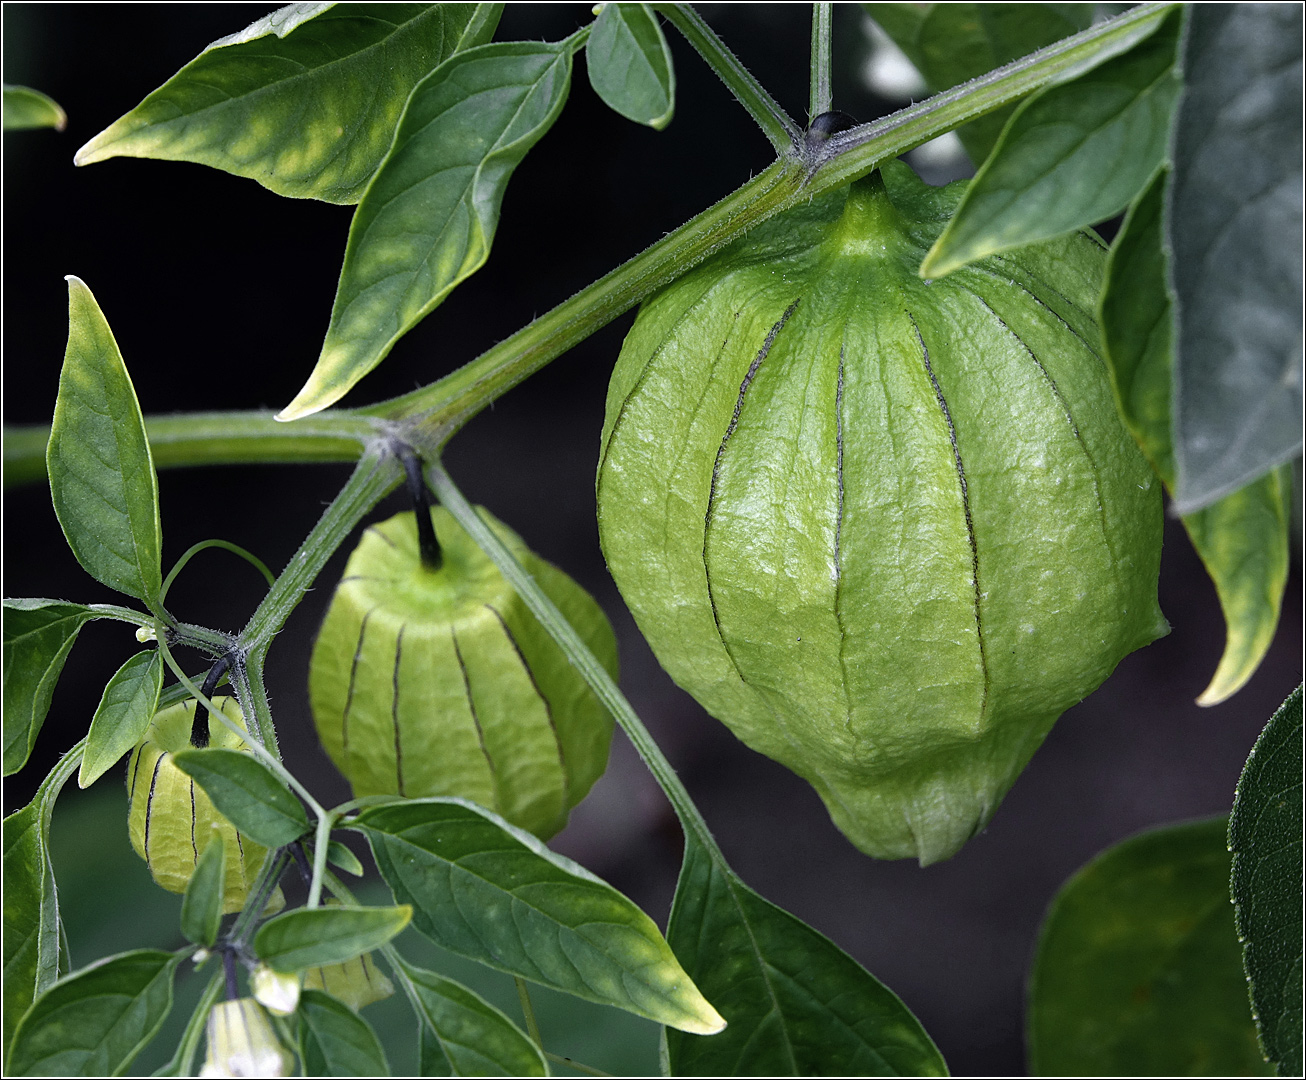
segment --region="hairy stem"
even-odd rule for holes
[[[831,3],[814,3],[812,19],[809,106],[809,122],[816,117],[831,110],[832,105],[831,62],[832,41],[831,20]]]

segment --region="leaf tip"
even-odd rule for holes
[[[720,1033],[727,1027],[727,1022],[708,1001],[700,996],[699,1006],[695,1013],[676,1023],[671,1025],[679,1030],[696,1035],[712,1035]]]

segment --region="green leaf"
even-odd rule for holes
[[[921,277],[936,278],[992,254],[1087,227],[1122,211],[1145,186],[1166,156],[1172,110],[1181,85],[1174,65],[1182,15],[1175,9],[1153,35],[1134,48],[1067,83],[1050,87],[1023,103],[1008,123],[995,149],[966,190],[959,207],[921,265]]]
[[[548,1069],[539,1049],[508,1017],[463,985],[400,960],[400,973],[411,985],[419,1017],[424,1075],[495,1076],[547,1076]]]
[[[1239,944],[1228,899],[1230,858],[1226,845],[1226,819],[1220,818],[1152,830],[1113,846],[1075,874],[1054,899],[1043,926],[1028,990],[1029,1063],[1032,1075],[1112,1075],[1149,1076],[1265,1075],[1267,1071],[1258,1046],[1241,967]]]
[[[3,1056],[7,1056],[16,1025],[34,1000],[59,978],[65,961],[55,879],[49,852],[49,831],[55,800],[69,777],[76,771],[85,740],[62,758],[40,786],[32,802],[3,821]]]
[[[310,909],[302,908],[275,917],[264,924],[255,935],[254,946],[257,956],[278,972],[293,973],[311,966],[342,963],[384,944],[406,927],[412,917],[412,908],[406,904],[393,907],[357,907],[342,905]]]
[[[1271,719],[1254,746],[1239,782],[1229,825],[1228,845],[1233,854],[1231,889],[1238,933],[1243,945],[1243,960],[1262,1049],[1282,1077],[1302,1074],[1303,1042],[1302,792],[1303,691],[1300,685]]]
[[[706,1040],[666,1030],[665,1045],[671,1075],[854,1075],[945,1076],[948,1072],[938,1049],[905,1005],[861,966],[821,934],[752,891],[707,851],[692,833],[687,833],[685,855],[668,928],[668,940],[691,976],[729,1023],[724,1032]]]
[[[212,947],[216,940],[223,913],[225,870],[225,852],[221,831],[214,830],[209,841],[197,862],[192,876],[186,887],[181,910],[181,930],[188,940],[206,947]]]
[[[161,654],[152,649],[136,654],[123,664],[107,685],[92,720],[78,778],[79,787],[86,788],[112,767],[143,738],[157,709],[163,681],[163,664]]]
[[[397,340],[486,262],[498,222],[501,204],[511,173],[559,115],[567,97],[575,45],[570,39],[559,43],[495,43],[457,54],[425,78],[412,93],[390,149],[354,214],[326,340],[309,381],[277,418],[294,420],[331,405],[386,356]]]
[[[53,99],[38,91],[27,87],[5,84],[3,88],[3,130],[13,130],[51,127],[62,132],[66,125],[66,113]]]
[[[87,286],[78,278],[69,275],[69,334],[47,453],[47,468],[55,512],[73,553],[84,569],[103,584],[143,601],[155,610],[161,583],[160,559],[161,534],[157,480],[138,400],[108,323]]]
[[[1098,315],[1106,358],[1121,415],[1169,491],[1174,489],[1174,462],[1171,439],[1173,307],[1166,284],[1167,262],[1163,246],[1164,193],[1168,171],[1161,170],[1131,208],[1111,250]],[[1185,527],[1217,590],[1227,626],[1227,643],[1216,673],[1198,702],[1207,706],[1229,698],[1250,679],[1274,638],[1289,566],[1290,477],[1286,466],[1221,499],[1213,506],[1182,517]]]
[[[301,803],[269,769],[251,754],[236,750],[212,747],[186,750],[173,756],[176,766],[200,783],[218,811],[246,836],[269,849],[291,843],[309,830],[309,821]]]
[[[352,823],[367,835],[378,867],[397,900],[414,905],[413,926],[439,946],[490,966],[594,1002],[612,1005],[659,1022],[702,1034],[719,1031],[723,1021],[691,982],[650,918],[612,887],[491,812],[460,798],[431,798],[367,808]]]
[[[586,64],[591,85],[600,98],[614,111],[636,122],[661,130],[671,122],[675,106],[675,79],[671,54],[656,16],[646,3],[604,3],[592,28],[586,46]]]
[[[138,950],[102,960],[57,982],[38,999],[19,1024],[10,1053],[6,1075],[121,1076],[139,1052],[156,1035],[172,1006],[172,978],[182,955],[154,950]]]
[[[360,860],[344,844],[336,840],[331,840],[328,845],[327,856],[328,862],[347,873],[359,877],[364,875],[365,870]]]
[[[3,626],[3,717],[4,739],[3,772],[7,776],[19,771],[27,761],[48,712],[54,690],[69,652],[84,624],[98,615],[86,606],[48,599],[5,599]]]
[[[942,91],[979,76],[995,68],[1089,27],[1093,16],[1093,4],[869,3],[861,5],[914,64],[932,91]],[[956,129],[973,163],[983,163],[1015,107],[1008,106]]]
[[[1177,110],[1173,150],[1175,180],[1168,197],[1167,226],[1177,323],[1174,426],[1177,511],[1191,514],[1300,453],[1302,444],[1302,6],[1255,4],[1249,5],[1188,5],[1189,24],[1183,47],[1184,90]]]
[[[188,1077],[192,1075],[194,1058],[204,1034],[209,1013],[224,988],[223,972],[219,970],[213,973],[189,1020],[173,1057],[151,1075],[157,1077]]]
[[[300,1050],[304,1076],[389,1076],[390,1072],[382,1046],[369,1023],[346,1005],[327,994],[317,990],[307,989],[302,994],[298,1011],[300,1022]]]
[[[382,4],[293,4],[262,19],[243,32],[217,41],[128,113],[81,148],[74,159],[79,166],[121,155],[197,162],[255,180],[278,194],[345,204],[357,202],[388,149],[407,98],[419,80],[458,49],[488,41],[497,25],[501,4]]]

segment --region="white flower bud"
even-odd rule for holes
[[[216,1004],[210,1014],[207,1026],[208,1047],[207,1058],[200,1072],[200,1077],[283,1077],[289,1075],[294,1059],[279,1043],[269,1018],[260,1005],[252,999],[244,998]]]
[[[253,971],[250,981],[255,999],[275,1015],[287,1016],[295,1012],[299,1002],[301,982],[299,974],[280,974],[264,963],[260,963]]]

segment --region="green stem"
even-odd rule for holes
[[[183,1077],[191,1075],[195,1056],[206,1027],[208,1015],[221,993],[224,981],[223,974],[221,969],[213,974],[188,1022],[174,1055],[169,1062],[153,1075],[163,1077]]]
[[[803,143],[802,131],[689,4],[665,4],[651,5],[669,20],[718,75],[726,86],[759,125],[779,156],[793,155]]]
[[[529,1037],[543,1053],[544,1048],[537,1020],[533,1008],[526,983],[520,976],[513,976],[514,981],[523,1013]]]
[[[615,683],[569,623],[508,548],[477,514],[438,462],[427,468],[428,480],[440,501],[498,568],[623,729],[667,796],[687,833],[691,832],[723,866],[725,861],[698,809],[662,752]]]
[[[239,638],[239,644],[253,655],[261,655],[309,588],[326,562],[358,523],[380,500],[401,482],[404,473],[397,459],[384,442],[373,442],[342,490],[329,506],[250,619]]]
[[[832,107],[831,67],[832,35],[831,25],[832,19],[830,3],[813,3],[811,38],[811,52],[809,102],[809,122],[816,117],[830,111]]]
[[[192,558],[201,551],[216,547],[232,552],[252,564],[264,577],[270,588],[275,582],[274,576],[263,562],[243,547],[222,539],[210,539],[193,545],[182,555],[164,580],[159,595],[160,607],[165,603],[166,596],[177,576]]]
[[[609,1077],[614,1075],[595,1068],[561,1055],[544,1050],[542,1055],[551,1062],[562,1064],[588,1075],[599,1077]]]

